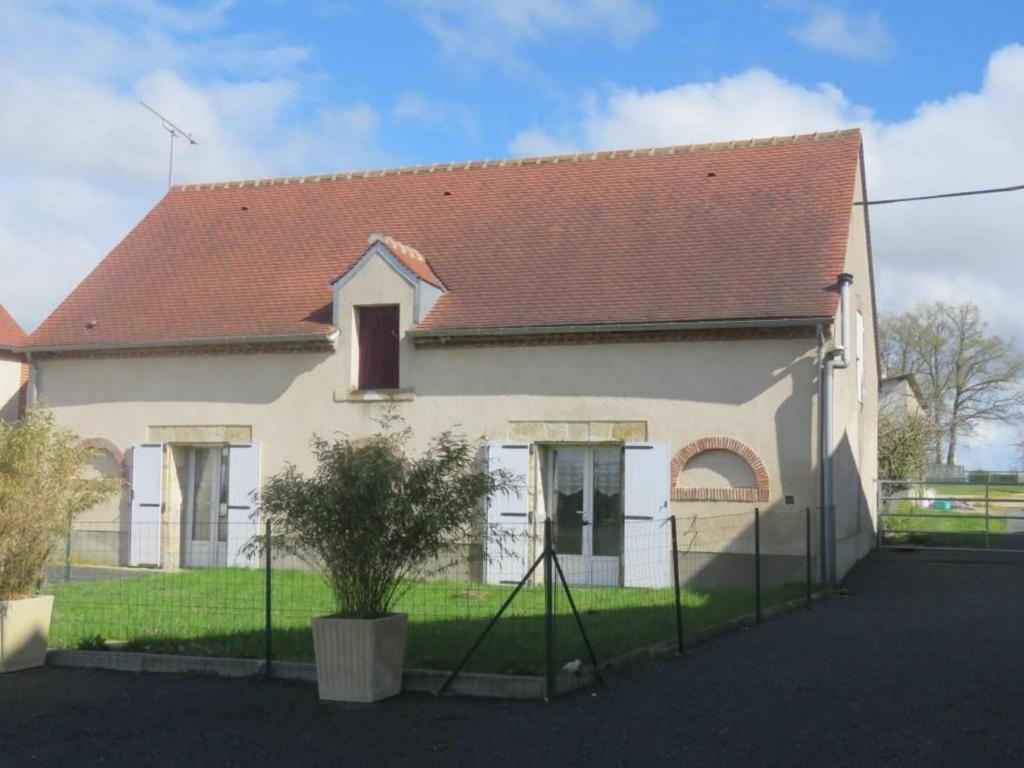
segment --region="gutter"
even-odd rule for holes
[[[26,354],[77,352],[108,351],[131,349],[170,349],[232,345],[285,343],[310,342],[322,342],[333,343],[338,335],[338,330],[322,333],[304,333],[272,335],[219,337],[162,341],[122,342],[107,342],[91,344],[36,346],[23,350]]]
[[[528,336],[558,334],[583,334],[594,333],[729,329],[775,327],[794,327],[815,326],[825,322],[831,322],[832,317],[797,317],[791,318],[711,320],[634,323],[614,323],[571,325],[517,326],[444,329],[414,329],[407,332],[408,336],[415,338],[455,338],[497,336]]]

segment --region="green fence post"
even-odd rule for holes
[[[810,608],[812,604],[812,570],[811,559],[812,557],[811,544],[812,539],[811,534],[811,509],[808,505],[806,509],[806,589],[807,608]]]
[[[551,702],[554,698],[556,691],[554,638],[553,603],[552,538],[552,522],[550,518],[544,520],[544,577],[545,599],[545,642],[546,700]]]
[[[760,537],[760,512],[759,508],[755,508],[755,524],[754,528],[755,538],[755,570],[756,622],[761,623],[763,619],[762,608],[761,579]]]
[[[265,635],[265,673],[268,678],[272,675],[272,547],[272,522],[268,519],[265,525],[265,625],[264,631]]]
[[[985,542],[986,550],[990,548],[990,540],[989,536],[990,532],[990,485],[986,482],[985,491]]]
[[[678,552],[677,525],[676,517],[673,514],[670,518],[671,522],[671,550],[674,586],[675,598],[675,613],[677,636],[677,650],[679,654],[684,654],[684,636],[681,599],[681,589],[679,573]]]
[[[69,515],[68,522],[68,530],[65,543],[65,559],[64,564],[63,579],[65,583],[70,582],[71,576],[72,533],[72,520]]]

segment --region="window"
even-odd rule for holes
[[[862,313],[859,310],[856,314],[856,359],[858,390],[858,402],[863,404],[865,399],[865,370],[864,361],[865,329],[864,318]]]
[[[394,389],[399,388],[399,306],[382,306],[378,307],[357,307],[357,328],[359,352],[358,365],[358,389],[363,390]]]

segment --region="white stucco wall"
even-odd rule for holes
[[[853,206],[845,269],[855,277],[851,290],[850,366],[835,373],[835,486],[837,546],[836,552],[837,570],[840,578],[874,546],[877,526],[877,443],[878,375],[874,312],[863,206]],[[859,403],[856,352],[857,339],[856,314],[859,310],[863,316],[865,328],[865,343],[862,362],[865,367],[864,401]],[[858,173],[854,200],[863,200],[862,180]]]
[[[12,356],[0,352],[0,420],[13,421],[19,416],[19,402],[21,367],[21,362]]]

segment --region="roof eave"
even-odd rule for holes
[[[833,322],[834,318],[830,316],[809,316],[807,317],[750,319],[714,320],[566,325],[491,327],[443,329],[412,329],[406,334],[414,338],[443,338],[489,336],[528,336],[558,334],[572,334],[704,330],[813,326]]]
[[[88,344],[42,345],[30,345],[19,350],[22,354],[27,352],[48,354],[70,352],[102,352],[124,350],[157,350],[202,347],[259,345],[312,343],[321,342],[327,345],[333,344],[338,335],[338,330],[328,332],[310,333],[276,334],[249,336],[234,336],[165,340],[159,341],[107,342]]]

